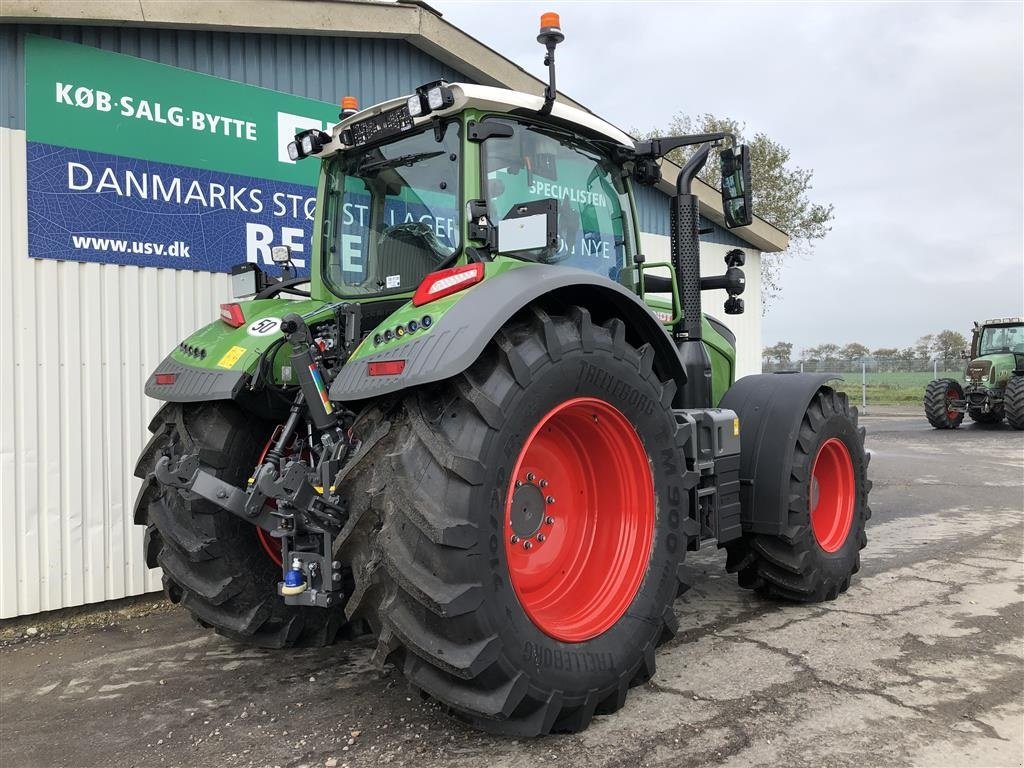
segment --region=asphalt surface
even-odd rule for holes
[[[9,766],[377,766],[607,766],[1024,766],[1024,433],[967,426],[954,433],[932,431],[922,418],[868,417],[873,516],[862,570],[848,593],[833,603],[807,607],[766,602],[738,588],[724,570],[724,557],[712,548],[689,558],[693,588],[675,604],[683,631],[658,654],[658,673],[650,683],[633,690],[623,711],[596,719],[584,734],[512,741],[481,735],[453,721],[409,689],[399,674],[373,671],[368,641],[316,651],[266,652],[243,649],[196,626],[179,610],[15,642],[0,649],[0,761]]]

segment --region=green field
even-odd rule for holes
[[[930,371],[925,372],[869,372],[866,377],[868,404],[886,405],[921,404],[926,386],[936,376]],[[837,389],[846,392],[852,402],[859,404],[862,400],[862,376],[860,372],[838,374],[843,377],[843,381],[837,384]],[[952,378],[960,381],[963,371],[940,371],[937,378]]]

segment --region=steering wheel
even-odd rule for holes
[[[384,229],[380,236],[380,243],[387,238],[393,238],[407,241],[413,239],[421,240],[427,248],[435,253],[440,261],[452,255],[456,249],[443,243],[439,240],[433,227],[425,222],[415,221],[393,225]]]

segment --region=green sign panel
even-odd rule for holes
[[[25,38],[29,225],[30,257],[223,272],[242,261],[256,262],[275,272],[269,255],[272,244],[291,246],[297,267],[303,269],[309,253],[319,164],[315,160],[293,163],[284,149],[297,131],[313,127],[328,130],[338,119],[338,106],[40,36]]]
[[[38,36],[26,38],[26,95],[28,140],[196,168],[214,169],[246,176],[308,184],[316,183],[316,162],[296,164],[288,161],[283,147],[298,130],[313,127],[326,128],[339,120],[337,106],[84,46]]]

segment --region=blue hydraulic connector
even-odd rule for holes
[[[298,558],[294,558],[292,562],[291,567],[285,574],[281,592],[285,595],[296,595],[301,593],[306,590],[307,586],[305,577],[301,569],[303,565]]]

